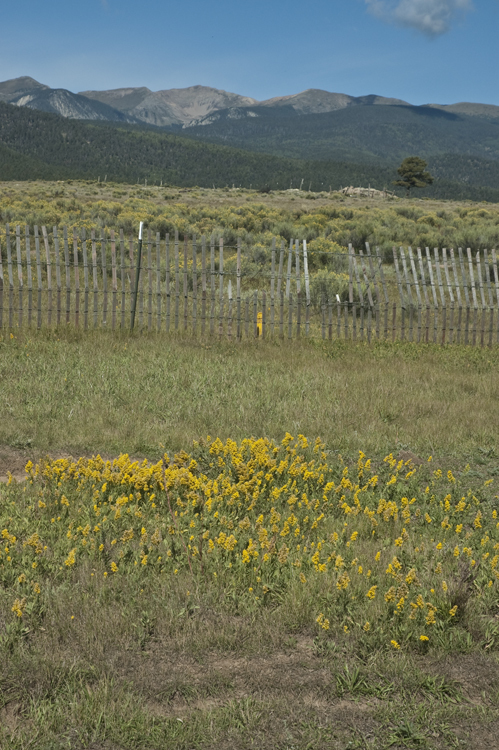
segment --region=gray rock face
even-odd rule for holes
[[[76,94],[64,89],[52,89],[27,76],[0,83],[0,100],[16,105],[58,114],[64,117],[75,119],[132,122],[138,122],[135,118],[99,101],[95,101],[81,95]]]
[[[260,116],[262,107],[281,111],[283,115],[301,115],[331,112],[355,106],[411,105],[403,100],[373,95],[357,97],[315,89],[309,89],[293,95],[276,97],[259,102],[252,98],[209,87],[197,85],[181,89],[167,89],[154,92],[146,87],[124,88],[100,91],[90,90],[76,94],[64,89],[53,89],[27,76],[0,83],[0,101],[56,113],[69,118],[144,123],[162,127],[174,126],[187,127],[211,124],[219,118],[241,119]],[[438,109],[490,118],[499,118],[499,106],[461,103],[453,105],[427,105]]]

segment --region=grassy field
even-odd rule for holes
[[[381,344],[246,342],[241,345],[184,338],[63,330],[1,337],[0,346],[0,473],[19,472],[29,458],[39,462],[23,484],[12,480],[0,489],[1,579],[0,744],[7,747],[123,749],[128,748],[491,748],[499,729],[497,523],[498,350]],[[70,459],[100,453],[105,459],[130,454],[116,463]]]
[[[353,750],[495,748],[499,729],[499,549],[498,506],[499,348],[349,342],[245,340],[239,343],[183,336],[66,329],[0,332],[0,747],[15,750],[154,750],[171,749]],[[2,185],[1,222],[135,228],[142,217],[157,231],[215,232],[229,244],[240,232],[246,247],[270,247],[270,236],[304,238],[329,252],[349,241],[440,246],[492,247],[497,243],[498,206],[409,200],[383,202],[289,193],[261,195],[248,191],[203,191],[66,183]]]
[[[376,246],[390,259],[393,245],[431,247],[470,247],[476,250],[497,247],[499,243],[499,204],[419,199],[415,196],[408,199],[372,199],[344,196],[338,193],[311,193],[289,190],[267,194],[245,189],[181,189],[169,187],[113,185],[70,181],[52,183],[38,182],[0,183],[0,223],[55,226],[100,227],[137,233],[140,221],[161,235],[178,229],[180,233],[222,237],[226,245],[234,245],[238,236],[245,248],[269,250],[272,238],[308,240],[309,253],[340,251],[352,243],[357,250],[367,241]]]

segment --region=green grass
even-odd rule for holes
[[[150,335],[115,335],[105,332],[80,333],[62,329],[58,332],[3,334],[0,344],[0,444],[36,451],[116,454],[121,451],[153,458],[166,450],[189,449],[193,440],[211,435],[222,439],[266,436],[280,441],[286,432],[322,437],[330,450],[353,454],[360,449],[373,456],[401,448],[425,455],[452,456],[463,462],[490,457],[498,449],[499,387],[496,374],[499,361],[499,350],[407,344],[362,344],[283,341],[234,343]]]
[[[21,619],[11,610],[13,598],[24,596],[16,575],[2,568],[0,584],[0,746],[10,748],[120,750],[176,748],[320,749],[493,748],[499,727],[498,637],[494,619],[499,605],[495,587],[475,586],[467,616],[427,646],[392,649],[381,639],[364,637],[361,601],[342,612],[333,574],[307,574],[308,587],[276,585],[263,606],[256,605],[223,567],[217,585],[208,581],[179,554],[179,574],[171,577],[152,568],[104,577],[106,559],[81,554],[72,570],[48,566],[37,571],[41,595],[30,593]],[[483,491],[484,481],[495,478],[499,406],[497,376],[499,349],[380,344],[258,341],[241,344],[158,335],[122,335],[66,330],[4,335],[0,342],[0,446],[6,456],[75,455],[127,453],[156,460],[165,452],[192,451],[192,441],[210,436],[236,440],[266,436],[280,442],[287,431],[324,439],[328,463],[338,472],[337,453],[356,463],[361,448],[380,471],[387,453],[433,459],[433,464],[460,477],[456,492],[472,490],[489,513],[498,505],[494,483]],[[56,529],[57,482],[36,480],[33,484],[0,485],[0,526],[18,535],[19,561],[30,571],[24,528],[39,532],[50,550],[72,543]],[[378,539],[385,559],[397,554],[410,568],[416,551],[394,546],[404,523],[388,521]],[[420,534],[426,534],[427,575],[433,575],[432,550],[442,534],[440,510]],[[68,495],[76,513],[93,513],[90,490],[73,487]],[[399,490],[424,505],[425,468]],[[495,523],[476,531],[468,518],[463,533],[477,536],[477,560],[482,551],[481,534],[496,535]],[[316,622],[319,605],[332,624],[326,632]],[[375,544],[366,538],[352,554],[366,554]],[[158,523],[169,523],[167,509],[158,505]],[[328,522],[341,528],[344,520],[333,514]],[[346,616],[355,622],[345,634],[342,624]],[[447,489],[435,490],[437,507]],[[448,566],[455,559],[443,545]],[[486,562],[479,562],[479,576],[485,575]]]

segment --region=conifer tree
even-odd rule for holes
[[[423,188],[433,183],[433,176],[426,170],[427,162],[417,156],[413,156],[405,159],[397,170],[398,174],[402,178],[393,182],[393,184],[401,187],[405,187],[409,197],[411,188]]]

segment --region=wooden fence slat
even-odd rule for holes
[[[258,329],[258,293],[256,290],[253,295],[253,334],[255,338],[258,337],[259,332]]]
[[[488,343],[489,349],[492,345],[493,329],[493,318],[494,314],[493,301],[490,273],[490,266],[487,249],[484,249],[484,265],[485,277],[487,289],[488,300],[489,320],[489,334]]]
[[[103,289],[103,326],[107,327],[108,292],[107,277],[107,265],[106,242],[104,231],[104,229],[101,229],[101,238],[100,242],[101,246],[101,261],[102,267]],[[139,308],[139,320],[141,326],[142,324],[142,306],[140,303]],[[141,275],[139,269],[139,274]]]
[[[292,330],[293,308],[293,297],[291,292],[289,293],[288,304],[288,339],[292,339]]]
[[[250,301],[249,296],[246,296],[245,301],[245,334],[247,339],[249,336],[249,323],[250,311],[249,313]]]
[[[414,308],[412,294],[410,279],[408,272],[404,250],[400,246],[400,254],[402,262],[403,272],[406,285],[408,303],[409,307],[409,341],[412,342],[413,340],[413,312]]]
[[[396,248],[394,246],[392,249],[398,290],[400,299],[402,320],[401,327],[401,341],[405,340],[405,314],[406,308],[403,291],[402,281]],[[363,319],[361,313],[361,329],[363,326]]]
[[[309,277],[308,256],[307,244],[306,240],[303,240],[303,251],[304,273],[305,286],[306,302],[306,335],[308,338],[310,331],[310,308],[311,304],[310,291]]]
[[[353,281],[355,256],[353,246],[349,242],[348,247],[349,275],[349,302],[352,312],[352,336],[355,342],[357,338],[357,316],[353,285]],[[329,334],[329,339],[332,340],[332,300],[328,300],[329,310],[329,323],[330,327]],[[357,269],[355,269],[357,277],[357,284],[358,282],[358,278]],[[360,284],[358,289],[361,291]]]
[[[460,267],[463,286],[463,290],[465,295],[466,307],[466,318],[465,327],[464,342],[467,346],[469,342],[469,333],[470,311],[470,306],[469,289],[466,274],[462,248],[458,248],[459,261]]]
[[[223,263],[224,247],[223,238],[220,238],[219,243],[219,303],[220,307],[219,314],[219,329],[220,337],[223,333],[223,311],[224,289],[224,267]]]
[[[92,264],[93,288],[93,324],[94,328],[97,328],[98,322],[98,275],[97,270],[98,266],[97,261],[97,250],[95,233],[95,229],[91,229],[91,242]]]
[[[476,256],[477,273],[480,295],[482,309],[481,310],[481,339],[480,337],[481,344],[482,349],[484,345],[485,327],[485,312],[486,306],[484,294],[483,281],[482,274],[480,257],[480,253],[477,251]]]
[[[285,338],[284,337],[284,292],[281,288],[280,293],[280,302],[279,325],[279,334],[281,339]],[[282,245],[281,250],[281,259],[283,254],[282,251]]]
[[[23,313],[23,280],[22,265],[21,246],[20,225],[16,225],[16,255],[17,259],[18,281],[18,325],[20,329],[22,327]]]
[[[53,238],[55,258],[56,272],[56,325],[60,327],[62,314],[62,296],[61,273],[61,263],[58,230],[57,226],[53,226]]]
[[[193,257],[192,274],[193,297],[192,308],[192,325],[194,336],[197,331],[197,252],[196,235],[193,235],[192,244]]]
[[[169,332],[170,330],[171,302],[171,290],[170,267],[170,237],[168,232],[165,238],[165,253],[166,273],[165,277],[166,293],[166,331]]]
[[[281,240],[280,254],[279,261],[278,277],[277,288],[277,295],[279,298],[282,290],[283,268],[284,261],[285,245],[284,240]]]
[[[33,290],[32,279],[31,250],[30,241],[29,226],[25,225],[25,241],[26,253],[27,275],[28,301],[28,327],[31,327],[32,319],[33,298],[32,294]]]
[[[222,291],[222,296],[219,300],[219,340],[221,340],[223,336],[224,328],[224,314],[225,302],[223,290]]]
[[[115,233],[112,229],[110,233],[111,247],[111,256],[112,278],[112,330],[114,331],[116,327],[117,292],[117,267],[116,250]]]
[[[84,329],[87,330],[88,328],[89,296],[89,282],[88,259],[87,253],[86,232],[85,227],[82,227],[81,232],[81,236],[83,260],[84,280]]]
[[[300,262],[300,240],[295,240],[296,271],[296,332],[299,339],[301,332],[301,295]]]
[[[206,315],[206,305],[207,289],[206,266],[206,238],[204,234],[202,237],[202,256],[201,260],[202,266],[202,334],[205,335]]]
[[[126,276],[125,271],[125,245],[123,228],[120,228],[120,268],[121,290],[121,316],[120,325],[121,329],[125,329],[126,296],[126,284],[125,280]]]
[[[79,274],[78,240],[76,226],[73,229],[73,252],[74,262],[73,264],[74,268],[75,290],[75,326],[78,327],[79,325],[79,307],[80,297]]]
[[[228,297],[228,316],[227,331],[228,339],[232,341],[232,334],[233,312],[233,305],[232,284],[230,278],[227,287],[228,287],[227,291]]]
[[[475,282],[471,252],[471,248],[467,248],[468,265],[469,271],[473,302],[473,317],[472,340],[472,345],[475,346],[476,344],[477,328],[478,306]]]
[[[460,344],[461,340],[462,324],[462,301],[455,257],[454,250],[452,247],[450,250],[451,263],[453,275],[454,282],[454,286],[456,294],[458,306],[458,319],[456,329],[456,343]]]
[[[426,313],[425,320],[425,342],[428,343],[429,337],[430,308],[429,300],[427,290],[426,281],[422,256],[421,249],[419,246],[417,249],[419,272],[420,271],[421,282],[422,286],[425,304]]]
[[[301,335],[301,290],[300,290],[298,291],[297,292],[297,323],[296,327],[297,333],[297,338],[299,339]]]
[[[211,296],[210,323],[210,335],[214,335],[215,313],[215,247],[213,235],[210,242],[210,276],[211,290],[210,288]]]
[[[447,314],[447,310],[445,294],[442,279],[439,254],[437,248],[434,248],[435,265],[439,289],[441,299],[442,315],[442,336],[441,340],[442,346],[445,342],[446,330]]]
[[[6,226],[6,237],[7,259],[7,264],[9,284],[9,328],[13,328],[14,306],[14,287],[13,276],[12,257],[10,233],[10,228],[8,223]]]
[[[488,343],[489,349],[492,345],[493,329],[493,317],[494,313],[493,304],[493,298],[491,285],[490,272],[490,267],[487,249],[484,249],[484,267],[487,290],[488,299],[489,321],[489,332]]]
[[[498,269],[497,265],[496,252],[494,248],[491,252],[493,265],[494,277],[494,281],[496,293],[496,303],[499,311],[499,280]],[[498,313],[497,336],[497,343],[499,343],[499,315]]]
[[[295,249],[296,271],[296,289],[297,293],[301,291],[301,282],[300,259],[300,245],[299,240],[295,240]]]
[[[379,327],[380,299],[379,289],[376,278],[375,269],[371,252],[370,245],[367,241],[365,244],[367,257],[369,265],[371,280],[373,286],[375,291],[375,305],[376,327],[376,336],[378,340],[380,336],[380,331]]]
[[[271,337],[274,333],[274,327],[275,319],[274,321],[275,311],[275,270],[276,248],[276,239],[274,236],[272,239],[271,254],[271,278],[270,301],[270,321]],[[240,241],[238,237],[238,269],[239,267],[239,255]]]
[[[157,306],[156,304],[157,323],[156,327],[158,332],[161,331],[161,247],[160,234],[158,231],[156,234],[156,292]]]
[[[360,262],[365,284],[366,286],[366,291],[368,299],[369,305],[372,308],[374,305],[371,289],[367,272],[365,264],[363,252],[362,247],[359,247],[359,254],[360,258],[359,262]]]
[[[328,295],[328,302],[327,300],[328,308],[328,341],[332,341],[333,322],[332,317],[332,301],[330,297]],[[352,309],[355,310],[355,308]]]
[[[442,248],[442,254],[445,278],[449,297],[450,301],[450,312],[449,335],[449,343],[453,343],[454,325],[454,305],[455,301],[450,278],[448,264],[447,256],[447,252],[446,248]]]
[[[341,304],[339,296],[340,295],[336,295],[337,318],[337,339],[339,340],[341,337]],[[361,334],[363,337],[363,327],[362,330],[362,334]]]
[[[412,247],[408,246],[408,252],[409,260],[412,273],[413,281],[416,294],[418,307],[417,336],[417,342],[420,343],[421,339],[422,317],[422,303],[419,284],[418,279],[414,258]]]
[[[292,252],[294,244],[294,240],[291,238],[288,251],[288,262],[287,266],[286,285],[286,299],[289,299],[291,279],[292,259]]]
[[[14,286],[13,277],[12,256],[10,230],[8,223],[6,226],[6,237],[7,259],[9,286],[9,328],[13,329],[14,307]]]
[[[47,231],[46,227],[42,225],[42,231],[45,249],[46,259],[47,288],[47,295],[48,301],[47,308],[48,324],[50,327],[52,320],[52,285],[51,262],[50,250]]]
[[[237,242],[236,280],[236,294],[237,316],[237,341],[241,340],[242,333],[241,328],[241,239],[238,237]],[[274,312],[273,307],[274,303],[273,294],[273,285],[274,281],[273,270],[272,271],[272,278],[271,301],[272,310],[271,317],[271,326],[273,331],[273,314]],[[272,263],[272,269],[274,269],[275,257],[275,238],[273,238]]]
[[[359,270],[357,264],[354,248],[350,245],[352,255],[351,255],[353,263],[354,270],[357,286],[359,297],[360,303],[363,308],[364,305],[364,300],[360,278]]]
[[[433,300],[434,310],[434,324],[433,343],[437,343],[438,315],[438,303],[433,273],[432,263],[430,251],[428,247],[425,248],[428,268],[429,277]]]
[[[353,253],[353,249],[351,243],[349,243],[348,248],[348,254],[349,276],[349,302],[351,306],[354,302],[353,281],[353,259],[352,257]],[[329,294],[328,297],[329,300]]]
[[[42,280],[41,261],[40,246],[38,230],[38,226],[34,226],[35,245],[35,249],[37,272],[37,328],[41,328],[42,322]]]
[[[326,336],[326,307],[325,296],[323,293],[321,296],[321,331],[322,339],[325,340]]]
[[[395,247],[392,248],[394,264],[396,275],[397,286],[399,294],[400,302],[402,308],[405,308],[405,302],[403,293],[401,276],[400,271],[397,253]]]
[[[129,233],[129,258],[130,262],[129,277],[129,283],[130,297],[132,298],[133,291],[135,288],[135,268],[136,264],[134,261],[134,242],[133,233]],[[132,316],[132,302],[130,305]]]
[[[179,260],[179,239],[178,230],[175,230],[174,258],[175,268],[175,332],[178,332],[179,324],[179,297],[180,293]]]
[[[267,302],[266,297],[266,292],[264,289],[262,292],[262,339],[265,339],[266,335],[266,306]]]

